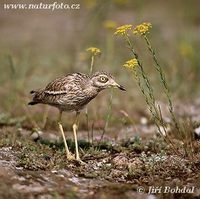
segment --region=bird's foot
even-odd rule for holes
[[[87,164],[80,159],[81,158],[76,158],[76,161],[81,165],[85,165]]]
[[[75,160],[75,156],[70,153],[68,154],[67,155],[67,160],[72,161],[70,160]]]

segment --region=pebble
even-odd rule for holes
[[[200,127],[199,127],[195,129],[194,132],[195,136],[194,134],[195,138],[196,139],[200,139]]]
[[[120,155],[118,156],[115,157],[115,159],[114,157],[112,161],[114,165],[115,166],[119,168],[119,167],[123,167],[127,165],[128,161],[128,158],[124,156]]]

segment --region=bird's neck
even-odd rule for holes
[[[99,92],[103,90],[103,89],[96,87],[92,86],[88,86],[88,88],[86,88],[86,91],[90,97],[94,97],[98,95]]]

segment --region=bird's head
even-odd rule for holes
[[[110,88],[112,87],[117,88],[121,90],[126,91],[124,87],[123,86],[119,84],[115,81],[113,76],[105,72],[98,72],[94,73],[91,77],[92,85],[100,90],[107,89],[105,88]]]

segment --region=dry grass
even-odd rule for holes
[[[122,1],[118,0],[104,1],[95,1],[83,0],[79,11],[4,11],[0,12],[0,86],[0,126],[14,126],[14,130],[21,128],[32,131],[36,127],[43,128],[47,131],[57,129],[55,122],[57,118],[57,110],[53,108],[48,109],[41,105],[29,108],[26,104],[30,101],[29,90],[42,87],[57,76],[72,72],[80,72],[89,73],[91,58],[85,50],[92,45],[101,49],[102,53],[95,61],[94,71],[99,70],[110,71],[123,86],[127,88],[127,93],[113,92],[112,112],[108,127],[112,127],[114,132],[120,128],[124,128],[132,133],[131,137],[135,137],[135,131],[140,134],[138,130],[132,131],[132,126],[140,125],[141,118],[147,119],[147,123],[143,127],[150,128],[152,121],[148,113],[145,102],[130,74],[125,72],[122,66],[124,62],[130,58],[130,54],[125,49],[124,41],[113,37],[114,29],[105,27],[106,20],[112,20],[118,24],[131,24],[135,25],[145,21],[151,22],[154,28],[148,36],[151,40],[156,52],[172,94],[172,100],[175,105],[182,102],[184,110],[184,103],[189,101],[193,105],[194,100],[199,97],[199,79],[200,67],[199,63],[200,51],[199,24],[199,0],[188,1],[172,0],[166,2],[155,0],[150,2],[146,1],[135,0],[133,4],[132,0]],[[198,173],[199,165],[199,144],[194,138],[193,129],[199,126],[199,121],[193,120],[187,120],[187,110],[186,117],[180,117],[179,111],[175,109],[180,124],[180,128],[184,129],[182,134],[178,134],[175,127],[171,126],[169,134],[172,143],[167,145],[159,136],[144,143],[140,143],[140,137],[133,142],[129,140],[124,143],[116,143],[117,147],[106,143],[98,143],[96,148],[90,147],[82,151],[83,159],[96,166],[98,161],[105,160],[105,164],[101,167],[97,177],[112,181],[124,181],[134,183],[141,183],[147,186],[160,178],[159,183],[168,183],[176,181],[178,185],[183,185],[182,180],[191,178],[193,184],[199,177]],[[11,130],[4,128],[0,128],[2,135],[0,146],[11,146],[20,153],[18,160],[19,165],[26,169],[41,170],[67,167],[62,149],[55,148],[25,140]],[[104,91],[88,106],[89,118],[89,129],[95,128],[99,131],[104,128],[109,98],[109,91]],[[163,90],[159,85],[159,79],[153,67],[153,61],[149,56],[148,49],[144,48],[144,41],[135,38],[134,45],[139,55],[142,55],[142,62],[155,91],[155,98],[166,104]],[[80,167],[76,169],[72,165],[74,174],[86,177],[91,176],[95,171]],[[66,113],[63,118],[64,129],[69,130],[74,116]],[[128,160],[123,169],[111,159],[122,156]],[[80,123],[80,129],[87,129],[86,120],[83,113]],[[171,144],[175,147],[178,154],[175,155]],[[111,163],[111,173],[107,172]],[[45,115],[49,117],[45,122]],[[190,173],[195,172],[196,177]],[[107,153],[102,150],[103,146]],[[192,108],[197,108],[198,104]],[[166,167],[167,171],[162,170]]]

